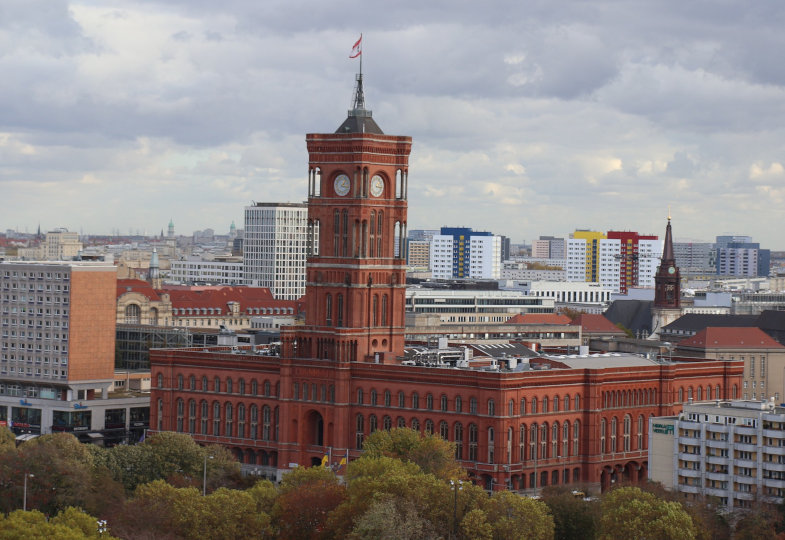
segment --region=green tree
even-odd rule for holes
[[[515,539],[538,540],[549,540],[554,538],[554,521],[546,505],[542,501],[524,497],[509,491],[497,491],[485,504],[485,512],[493,530],[493,539],[498,540],[511,540]]]
[[[636,487],[622,487],[605,494],[601,502],[602,513],[599,538],[603,540],[610,540],[635,538],[641,540],[692,540],[696,538],[696,529],[689,514],[679,503],[666,501]]]
[[[7,426],[3,425],[4,426],[0,426],[0,453],[10,450],[16,449],[15,436],[11,430]]]
[[[374,502],[365,513],[357,520],[352,533],[348,538],[352,540],[368,539],[381,540],[426,540],[438,537],[432,523],[422,517],[412,501],[393,496],[386,496]]]
[[[367,438],[363,446],[364,451],[363,455],[371,458],[385,456],[399,459],[406,462],[412,462],[418,465],[423,472],[432,474],[438,478],[445,480],[465,478],[465,472],[454,458],[455,452],[453,444],[435,435],[423,435],[419,431],[408,428],[394,428],[390,430],[380,430],[373,433]]]
[[[599,501],[587,501],[582,498],[575,498],[570,489],[554,486],[548,486],[542,492],[542,500],[549,508],[554,520],[555,528],[555,539],[560,540],[591,540],[596,538],[600,515],[600,508]]]
[[[330,518],[330,527],[336,536],[345,537],[353,528],[356,521],[367,512],[372,504],[389,496],[411,501],[423,518],[431,522],[438,532],[447,532],[452,516],[453,501],[448,483],[440,480],[431,474],[424,473],[415,463],[389,457],[371,457],[365,455],[349,464],[345,478],[347,484],[346,499]]]
[[[272,514],[273,524],[280,538],[289,539],[307,539],[327,537],[327,521],[330,513],[344,501],[347,489],[340,484],[334,473],[329,469],[321,467],[313,467],[309,468],[297,467],[283,477],[279,489],[279,493],[274,505]]]
[[[104,522],[100,522],[94,517],[78,508],[72,507],[67,507],[56,516],[49,521],[54,525],[61,525],[75,531],[79,531],[83,534],[85,538],[110,538],[108,528]]]
[[[271,481],[265,479],[257,482],[250,488],[247,490],[256,503],[257,507],[257,511],[266,513],[271,515],[278,493],[276,488]]]

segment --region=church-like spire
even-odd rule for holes
[[[662,262],[675,262],[675,258],[672,239],[671,221],[670,214],[668,218],[664,243],[663,249]]]

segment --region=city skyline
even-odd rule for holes
[[[91,2],[47,2],[45,10],[30,2],[5,5],[0,30],[5,46],[0,61],[5,80],[0,86],[0,186],[4,201],[2,229],[34,230],[61,227],[98,234],[141,228],[154,235],[173,218],[180,235],[209,227],[221,234],[251,201],[303,202],[307,195],[305,132],[335,131],[349,106],[358,62],[347,56],[362,31],[366,100],[385,134],[410,134],[413,139],[409,229],[465,226],[509,236],[515,243],[545,234],[567,237],[574,229],[625,229],[658,235],[670,205],[676,236],[712,241],[717,234],[745,234],[771,249],[785,249],[776,231],[785,211],[785,169],[782,162],[785,71],[775,57],[784,40],[777,25],[785,9],[775,1],[748,5],[680,4],[675,2],[454,5],[399,4],[382,18],[374,5],[301,3],[260,5],[238,0],[220,3],[118,1],[110,7]]]

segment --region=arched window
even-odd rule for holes
[[[224,435],[228,437],[234,437],[233,424],[233,408],[232,404],[227,402],[225,405],[225,430]]]
[[[448,407],[448,399],[446,395],[442,394],[440,397],[440,410],[444,412],[446,412]]]
[[[358,414],[356,418],[356,449],[361,450],[363,445],[364,439],[364,419],[362,415]]]
[[[471,461],[477,461],[478,432],[477,425],[472,423],[468,426],[469,434],[469,452],[468,459]]]
[[[373,414],[369,416],[369,427],[370,433],[374,433],[377,429],[377,417]]]
[[[382,297],[381,318],[381,325],[385,327],[388,323],[388,295],[385,293]]]
[[[551,442],[552,446],[551,451],[551,457],[559,457],[559,437],[560,431],[558,422],[554,422],[551,427]]]
[[[378,326],[378,308],[379,298],[377,294],[374,294],[372,300],[372,309],[371,313],[372,319],[372,326]]]
[[[258,395],[258,383],[256,379],[251,380],[251,395],[256,396]]]
[[[574,410],[579,411],[581,408],[581,402],[580,395],[576,395],[574,398]]]
[[[678,401],[679,403],[683,403],[684,401],[684,390],[683,388],[679,388],[678,393]]]
[[[564,405],[564,409],[565,411],[569,411],[570,409],[570,396],[568,395],[566,395],[563,400]]]
[[[372,389],[370,393],[370,403],[373,407],[377,405],[377,393],[375,389]]]
[[[201,426],[201,434],[206,435],[208,434],[208,428],[209,416],[208,405],[207,401],[203,400],[200,402],[201,416],[200,420]]]
[[[543,398],[542,403],[542,411],[543,413],[547,413],[549,410],[549,399],[547,396]]]
[[[524,462],[526,458],[526,442],[527,428],[526,424],[520,424],[519,431],[519,461]]]
[[[417,392],[412,393],[412,408],[415,409],[419,409],[419,396]]]
[[[569,454],[570,427],[569,421],[565,421],[562,428],[562,456],[568,456]]]
[[[487,411],[489,416],[495,416],[495,403],[493,399],[489,399],[487,403]]]
[[[615,416],[611,419],[610,436],[610,444],[611,452],[616,452],[618,449],[617,445],[618,423],[617,419]]]
[[[139,305],[135,304],[128,304],[125,309],[125,324],[141,324],[141,309]]]
[[[262,409],[262,440],[267,441],[271,439],[271,408],[265,404]]]
[[[625,452],[630,451],[631,447],[631,443],[630,439],[631,433],[631,418],[629,415],[625,415],[623,421],[623,447]]]
[[[548,438],[548,423],[543,423],[540,427],[540,457],[544,459],[548,458],[547,442]]]
[[[226,383],[226,393],[230,394],[233,393],[233,381],[231,378],[227,378]]]
[[[455,399],[455,412],[457,413],[461,413],[462,411],[462,399],[460,395],[457,395]]]
[[[477,414],[477,402],[476,398],[472,397],[470,399],[470,414]]]
[[[191,391],[195,391],[196,389],[196,380],[194,375],[190,375],[189,378],[189,388]]]
[[[328,293],[326,296],[325,302],[326,324],[328,325],[332,325],[332,295]]]
[[[399,391],[398,396],[398,407],[401,408],[405,408],[405,395],[403,391]]]
[[[246,390],[246,387],[245,380],[241,378],[238,383],[238,390],[239,394],[244,395]]]
[[[419,432],[420,428],[420,424],[418,419],[417,418],[413,418],[411,421],[411,428],[414,430]]]
[[[189,433],[194,434],[196,433],[196,401],[192,399],[189,402],[189,415],[188,419],[189,429]]]
[[[449,440],[449,427],[446,421],[442,420],[439,425],[439,433],[441,437],[445,440]]]
[[[358,405],[362,405],[364,396],[363,395],[363,390],[362,388],[358,388],[357,391],[357,403]]]
[[[390,416],[385,415],[383,418],[383,429],[387,431],[389,431],[392,427],[392,421]]]
[[[426,435],[432,435],[434,432],[434,424],[432,420],[428,419],[426,419],[424,426],[424,430]]]
[[[579,453],[580,447],[580,421],[575,419],[573,426],[573,454],[577,456],[580,452]]]
[[[264,396],[269,397],[271,392],[271,386],[270,381],[266,380],[264,382],[263,388]]]
[[[397,427],[400,428],[404,428],[406,427],[406,423],[405,418],[401,417],[398,417],[397,420]]]
[[[520,415],[522,416],[527,414],[526,407],[526,398],[521,398],[520,405]]]
[[[337,302],[336,311],[337,309],[336,317],[337,323],[336,321],[336,326],[341,327],[343,326],[343,295],[338,293],[337,298]]]
[[[384,395],[384,403],[385,407],[390,407],[391,405],[391,394],[389,390],[385,390]]]
[[[157,376],[157,386],[159,389],[163,388],[163,376],[160,372]]]
[[[215,401],[213,404],[213,436],[220,436],[220,428],[221,412],[221,408],[219,402]]]
[[[178,398],[176,404],[177,413],[176,424],[176,431],[182,433],[184,428],[183,426],[184,424],[184,401],[182,398]]]
[[[256,440],[258,437],[258,405],[254,404],[250,406],[250,438]]]
[[[494,427],[488,427],[487,433],[488,449],[488,464],[494,464],[495,436]]]
[[[558,412],[559,410],[560,401],[559,396],[555,396],[553,399],[553,412]]]
[[[600,424],[600,451],[602,454],[607,453],[606,439],[607,431],[607,424],[606,419],[602,418]]]
[[[241,438],[246,438],[245,425],[246,425],[245,420],[245,405],[241,403],[237,405],[237,415],[238,425],[237,436]]]
[[[463,459],[463,428],[461,422],[456,422],[454,426],[454,434],[455,454],[455,458],[459,460]]]
[[[209,391],[208,390],[208,380],[206,376],[203,376],[201,382],[201,390],[205,392]]]
[[[638,419],[637,440],[637,449],[641,451],[644,447],[643,441],[644,431],[644,418],[641,414]]]
[[[535,415],[538,411],[538,401],[536,397],[533,397],[531,401],[531,413]]]
[[[433,410],[433,398],[432,394],[428,393],[426,396],[426,409],[429,410]]]
[[[513,415],[514,417],[514,400],[512,399],[511,398],[508,402],[508,416],[512,417]]]
[[[215,377],[214,380],[214,392],[220,392],[220,390],[221,386],[219,377]]]

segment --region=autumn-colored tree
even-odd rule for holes
[[[552,540],[554,536],[554,521],[547,506],[541,501],[521,496],[510,491],[497,491],[486,503],[484,508],[488,521],[492,527],[494,540],[511,540],[515,539],[528,540]]]
[[[0,540],[83,540],[97,538],[108,540],[118,540],[107,532],[101,532],[99,523],[97,519],[76,509],[70,508],[61,513],[50,520],[42,513],[35,510],[26,512],[21,510],[12,511],[6,518],[0,513]]]
[[[549,508],[554,520],[555,528],[555,539],[560,540],[591,540],[596,537],[600,516],[600,506],[599,501],[591,500],[585,500],[581,497],[575,497],[570,489],[560,486],[549,486],[542,490],[542,500]]]
[[[772,539],[777,538],[776,523],[774,516],[767,509],[760,507],[744,513],[735,525],[733,536],[734,540],[745,540]]]
[[[696,536],[696,528],[689,514],[679,503],[662,499],[637,487],[622,487],[605,494],[601,502],[602,514],[598,539],[603,540],[619,540],[633,538],[641,540],[694,540]]]
[[[417,464],[423,472],[432,474],[439,479],[446,480],[464,478],[466,474],[454,458],[455,452],[453,444],[435,435],[423,435],[419,431],[408,428],[394,428],[390,430],[380,430],[373,433],[367,438],[363,446],[364,452],[364,457],[375,457],[386,456]]]
[[[461,540],[493,540],[493,527],[488,523],[487,516],[484,511],[478,508],[475,508],[466,513],[461,522],[459,532]]]
[[[330,469],[316,466],[308,468],[297,467],[283,477],[272,512],[273,526],[277,531],[278,537],[284,539],[308,539],[328,537],[327,522],[329,514],[345,500],[346,489]]]
[[[276,488],[273,483],[265,479],[257,482],[250,488],[247,490],[256,503],[258,512],[262,512],[271,515],[278,493]]]

